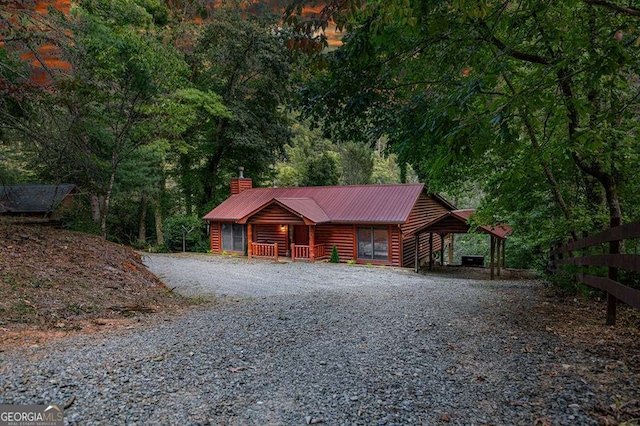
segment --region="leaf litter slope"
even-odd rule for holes
[[[188,305],[188,301],[168,291],[165,285],[143,265],[139,255],[130,248],[102,240],[98,236],[40,226],[21,226],[0,223],[0,326],[5,332],[32,330],[79,330],[89,323],[98,324],[102,321],[113,320],[143,313],[177,308]]]

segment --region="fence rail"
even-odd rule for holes
[[[576,280],[594,288],[607,292],[607,324],[611,325],[615,324],[617,302],[621,301],[635,308],[640,310],[640,291],[618,282],[618,270],[640,271],[640,254],[620,254],[620,242],[627,239],[640,238],[640,222],[622,225],[613,220],[609,230],[554,248],[550,252],[550,266],[553,271],[557,266],[568,265],[583,267],[595,266],[608,268],[608,277],[591,275],[584,272],[575,273]],[[607,254],[589,254],[575,253],[583,250],[604,244],[609,245]]]

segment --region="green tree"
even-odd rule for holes
[[[290,138],[289,121],[283,107],[289,96],[289,79],[291,68],[291,59],[286,47],[287,36],[275,25],[276,21],[267,15],[259,18],[244,16],[240,5],[228,5],[215,9],[205,27],[194,27],[193,32],[196,42],[187,59],[191,67],[193,85],[203,91],[209,90],[220,95],[230,114],[226,116],[219,116],[200,122],[194,135],[185,135],[185,139],[195,148],[180,158],[180,168],[193,171],[193,181],[198,187],[197,191],[190,189],[197,205],[204,209],[223,200],[228,192],[227,176],[242,166],[255,178],[268,173]]]
[[[485,221],[507,220],[531,233],[532,245],[545,244],[572,231],[597,229],[620,217],[637,218],[639,214],[632,187],[638,184],[634,171],[637,163],[636,132],[638,89],[635,78],[639,55],[632,32],[638,22],[638,10],[610,2],[575,0],[562,2],[530,1],[516,4],[506,1],[491,2],[437,1],[432,2],[372,1],[362,8],[363,2],[354,0],[345,2],[329,1],[317,22],[299,28],[321,28],[330,16],[348,31],[343,47],[326,57],[327,68],[300,90],[299,103],[307,114],[323,120],[336,139],[367,141],[373,135],[386,135],[401,164],[408,162],[433,190],[451,189],[470,180],[480,182],[485,196],[481,209]]]
[[[308,180],[309,166],[311,162],[315,164],[323,162],[316,158],[324,153],[333,153],[330,155],[335,155],[335,146],[331,141],[323,137],[320,129],[316,128],[312,129],[309,122],[293,122],[291,127],[292,137],[291,141],[284,148],[284,159],[281,159],[276,165],[276,184],[279,186],[300,186],[305,185]]]
[[[54,76],[55,90],[42,93],[34,107],[38,113],[31,114],[22,128],[33,144],[35,155],[34,159],[40,166],[41,175],[55,181],[73,181],[97,196],[102,237],[107,237],[107,221],[119,171],[123,162],[134,154],[143,146],[155,140],[153,132],[155,116],[148,114],[148,107],[185,81],[187,66],[172,48],[162,43],[154,33],[153,16],[135,1],[125,0],[117,3],[83,1],[75,8],[64,23],[74,39],[63,46],[60,56],[72,65],[73,71],[67,75]]]
[[[336,155],[329,152],[324,152],[309,159],[305,173],[302,179],[302,186],[327,186],[338,185],[340,177]]]
[[[343,184],[352,185],[366,184],[371,183],[374,162],[373,157],[373,152],[367,144],[350,141],[341,145],[339,152],[342,175],[341,180]]]

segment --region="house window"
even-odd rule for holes
[[[245,252],[246,230],[244,225],[233,224],[227,223],[222,223],[222,251]]]
[[[374,227],[358,227],[357,231],[358,249],[358,259],[369,260],[388,260],[389,238],[388,228]]]

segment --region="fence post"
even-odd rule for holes
[[[607,292],[607,308],[606,325],[615,325],[616,321],[616,314],[618,299],[611,294]],[[620,244],[619,240],[609,242],[609,253],[615,255],[619,254],[619,248]],[[608,267],[608,278],[616,282],[618,278],[618,272],[617,268],[613,267]],[[610,222],[611,229],[620,225],[620,218],[612,218]]]

